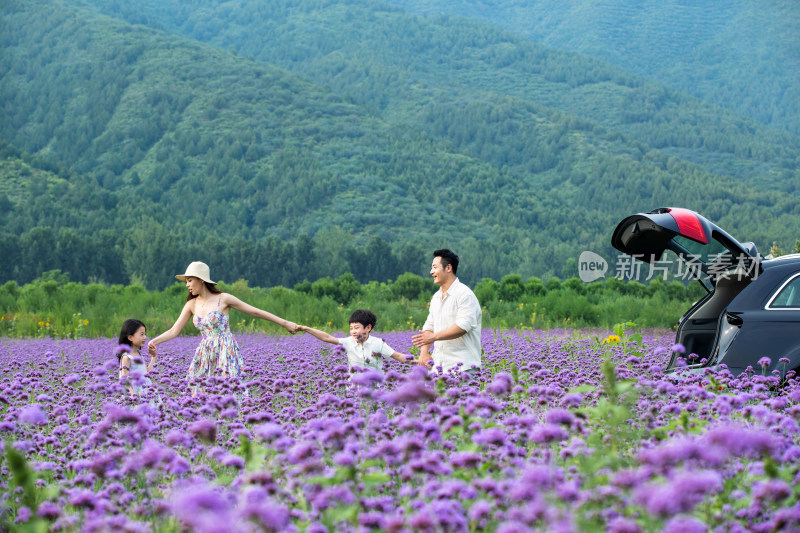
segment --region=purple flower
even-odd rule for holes
[[[535,531],[523,523],[518,521],[506,521],[499,525],[497,529],[496,528],[496,533],[532,533]]]
[[[686,349],[684,345],[679,343],[676,343],[672,345],[671,350],[673,352],[677,352],[681,354],[682,354],[686,353]]]
[[[758,431],[735,425],[715,427],[705,435],[705,439],[710,443],[722,448],[732,455],[750,457],[776,453],[780,447],[776,438],[765,431]]]
[[[488,391],[495,395],[503,397],[509,394],[514,383],[513,378],[508,372],[502,371],[494,375],[492,383],[487,388]]]
[[[98,498],[92,489],[75,489],[69,492],[68,500],[71,505],[77,507],[84,507],[90,509],[95,509],[98,505]]]
[[[680,516],[671,519],[664,525],[663,533],[706,533],[708,530],[708,526],[694,517]]]
[[[679,513],[688,512],[701,502],[705,496],[722,488],[722,478],[718,473],[708,470],[702,471],[682,472],[665,483],[657,484],[650,484],[637,488],[634,492],[634,497],[637,502],[645,506],[650,513],[665,517],[673,516]]]
[[[378,383],[381,383],[384,379],[383,373],[377,370],[370,368],[360,372],[351,375],[351,382],[358,386],[369,388]]]
[[[505,443],[507,438],[507,433],[502,429],[498,427],[490,427],[476,433],[472,438],[473,442],[484,445],[488,445],[499,446]]]
[[[61,508],[57,505],[51,502],[45,501],[39,505],[37,511],[37,515],[41,518],[49,520],[54,520],[61,515]]]
[[[779,502],[791,496],[792,492],[791,488],[784,480],[774,479],[763,482],[755,481],[752,492],[753,497],[758,500],[763,500],[767,502]]]
[[[278,424],[268,422],[255,427],[254,430],[254,434],[260,439],[266,442],[271,442],[283,436],[284,432],[283,428]]]
[[[19,413],[17,418],[19,422],[30,425],[46,425],[49,421],[47,412],[38,404],[30,404],[22,408]]]
[[[568,393],[563,396],[561,400],[561,405],[568,408],[571,407],[579,407],[583,400],[583,395],[579,393]]]
[[[72,374],[66,375],[62,381],[62,383],[66,385],[70,385],[75,382],[82,380],[82,376],[78,374],[74,373]]]
[[[17,511],[17,516],[14,521],[14,523],[27,523],[30,519],[32,515],[31,511],[28,507],[23,505]]]
[[[232,503],[219,491],[210,486],[203,484],[189,485],[174,492],[174,497],[171,508],[177,519],[187,526],[200,533],[230,533],[235,522]]]
[[[643,464],[656,466],[662,469],[669,469],[685,461],[696,460],[708,466],[718,466],[728,457],[720,454],[718,450],[697,439],[683,437],[671,439],[661,446],[640,452],[638,458]]]
[[[216,441],[217,427],[213,421],[205,419],[201,419],[196,421],[189,426],[188,431],[204,442],[211,443]]]
[[[383,397],[385,401],[392,405],[409,404],[413,404],[430,401],[434,400],[437,396],[433,389],[426,385],[424,381],[420,380],[411,380],[401,385],[393,391],[385,393]]]
[[[545,419],[548,423],[556,425],[571,426],[575,419],[574,415],[568,411],[561,409],[552,409],[545,414]]]
[[[608,533],[641,533],[642,529],[639,525],[632,521],[622,517],[616,517],[609,522],[607,530]]]
[[[477,453],[465,451],[463,452],[453,452],[450,456],[450,461],[451,465],[457,468],[466,468],[471,469],[477,467],[482,461],[481,455]]]
[[[560,425],[556,425],[551,423],[545,423],[534,426],[528,433],[528,438],[534,442],[541,444],[548,444],[553,442],[565,440],[569,438],[569,432]]]
[[[763,368],[767,367],[771,365],[771,359],[768,357],[763,357],[759,359],[757,364]]]
[[[290,514],[288,509],[283,505],[277,503],[270,498],[266,490],[261,487],[249,487],[244,494],[244,504],[241,506],[240,515],[245,518],[253,521],[266,531],[271,532],[283,531],[289,523],[290,519]]]
[[[287,453],[287,458],[291,464],[297,464],[307,459],[318,456],[318,451],[314,446],[308,442],[301,441],[292,446]]]
[[[187,447],[191,446],[192,442],[191,436],[187,433],[181,430],[176,429],[172,429],[165,435],[164,440],[165,443],[170,446],[174,446],[181,445]]]
[[[106,414],[106,418],[109,422],[116,423],[114,422],[125,423],[137,423],[141,421],[141,417],[135,412],[125,407],[123,407],[110,403],[105,405]]]
[[[474,502],[470,507],[468,511],[468,516],[470,520],[474,521],[478,521],[487,518],[490,514],[493,508],[492,503],[485,499],[481,499]]]

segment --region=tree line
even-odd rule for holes
[[[623,282],[615,277],[586,284],[575,278],[524,278],[517,274],[509,274],[498,280],[484,278],[472,286],[482,306],[484,326],[498,328],[609,327],[629,320],[646,327],[673,327],[683,312],[705,292],[698,284],[685,285],[676,281],[667,283],[657,277],[647,285],[635,281]],[[139,284],[78,283],[70,280],[67,274],[54,269],[28,283],[6,282],[0,286],[0,336],[23,337],[40,336],[63,337],[114,337],[125,319],[135,317],[146,322],[149,332],[163,331],[172,325],[185,301],[186,289],[184,283],[174,282],[161,290],[148,290]],[[379,316],[378,331],[413,330],[421,327],[427,317],[429,300],[437,288],[430,278],[406,272],[384,282],[359,282],[351,272],[334,277],[327,276],[311,281],[305,280],[290,288],[279,286],[269,288],[253,287],[245,280],[218,283],[221,289],[257,306],[298,322],[332,331],[345,331],[350,313],[356,308],[369,308]],[[231,326],[238,331],[265,331],[278,334],[281,328],[232,310]],[[198,334],[188,323],[183,334]]]

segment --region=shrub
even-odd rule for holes
[[[475,287],[473,291],[479,301],[484,304],[495,300],[497,297],[500,285],[495,280],[488,278],[483,278]]]
[[[426,295],[435,292],[435,285],[432,280],[423,278],[415,274],[406,272],[398,276],[394,283],[391,284],[391,293],[396,299],[405,298],[408,300],[415,300],[419,298],[424,294]]]
[[[508,274],[501,279],[499,290],[499,297],[505,301],[518,301],[524,292],[525,290],[521,276],[517,274]]]
[[[561,288],[561,282],[559,278],[557,277],[551,277],[547,282],[545,286],[545,287],[547,291],[553,291],[560,290]]]
[[[527,279],[525,286],[525,294],[532,296],[543,295],[546,291],[544,284],[540,278],[534,276]]]

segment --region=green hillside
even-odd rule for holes
[[[567,2],[556,0],[487,0],[479,2],[460,0],[386,0],[412,12],[435,16],[442,14],[457,15],[492,24],[556,49],[573,51],[592,56],[767,125],[800,134],[800,31],[800,4],[794,1],[754,1],[734,0],[726,2],[671,0],[648,1],[634,0],[613,0],[600,3],[590,0]]]
[[[104,15],[86,2],[34,2],[9,2],[2,12],[0,75],[0,137],[4,141],[0,196],[0,256],[20,259],[3,266],[0,278],[26,282],[45,270],[60,268],[76,281],[139,282],[150,288],[165,287],[190,259],[205,259],[229,281],[244,277],[254,285],[285,285],[352,272],[360,281],[392,279],[406,270],[424,275],[433,247],[451,246],[464,256],[463,278],[470,281],[516,272],[524,275],[574,277],[576,257],[587,248],[612,256],[607,240],[616,222],[629,213],[671,204],[697,209],[745,240],[754,240],[763,249],[775,241],[794,243],[798,218],[796,140],[576,55],[555,52],[486,26],[447,17],[429,21],[380,4],[365,2],[276,4],[213,2],[107,2]]]
[[[510,126],[506,115],[483,117],[474,107],[522,106],[522,116],[546,117],[555,110],[621,136],[623,144],[643,150],[655,149],[700,165],[712,171],[775,188],[798,187],[783,171],[796,168],[800,137],[771,130],[733,114],[582,55],[558,52],[485,24],[447,16],[431,18],[414,16],[383,2],[355,0],[346,3],[309,0],[276,2],[200,0],[188,4],[174,0],[133,2],[89,0],[101,11],[133,22],[146,24],[291,70],[375,111],[390,121],[418,128],[496,166],[516,167],[524,159],[523,171],[538,172],[555,164],[550,149],[543,149],[538,130]],[[459,126],[465,122],[486,132],[476,139]],[[475,139],[482,146],[477,151],[469,144]]]

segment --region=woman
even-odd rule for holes
[[[211,280],[209,267],[203,262],[192,262],[187,268],[185,274],[176,276],[178,280],[185,281],[188,290],[187,301],[174,325],[168,330],[150,341],[148,348],[149,354],[155,358],[157,353],[156,346],[177,337],[193,314],[193,324],[202,332],[202,338],[189,368],[189,378],[209,377],[218,374],[224,377],[241,377],[243,362],[239,347],[230,329],[228,311],[232,308],[257,318],[265,319],[280,325],[293,334],[298,331],[298,325],[250,305],[229,294],[221,292],[216,286],[216,282]]]

